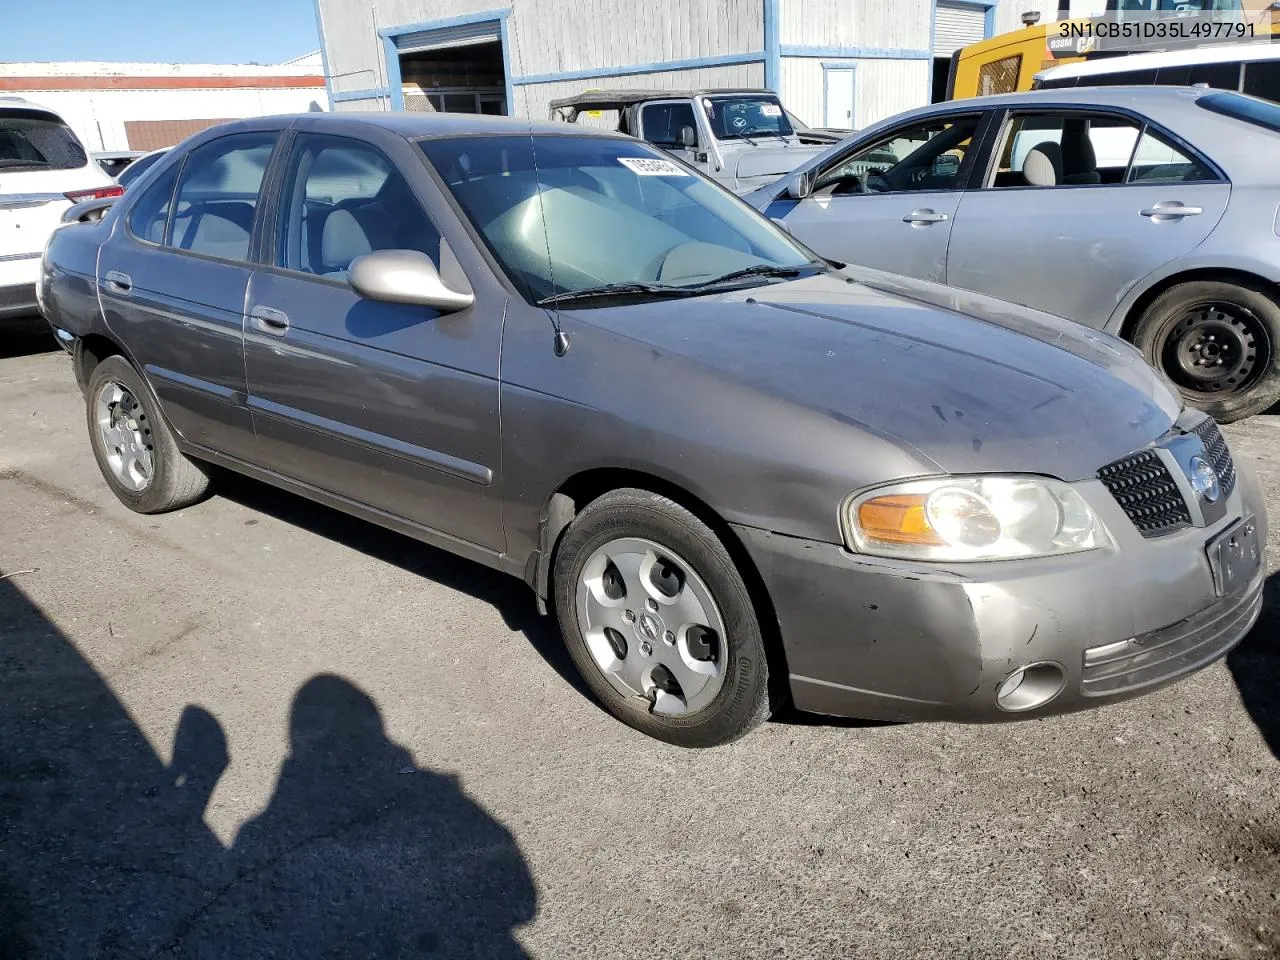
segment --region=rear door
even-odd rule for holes
[[[872,141],[853,145],[817,170],[811,194],[802,201],[779,200],[769,207],[768,215],[783,222],[797,238],[830,258],[938,282],[946,282],[946,256],[954,217],[978,144],[984,114],[977,112],[915,120]]]
[[[1225,211],[1231,187],[1213,165],[1188,146],[1132,115],[1092,111],[1042,109],[1008,114],[993,162],[980,188],[967,191],[954,218],[946,282],[1066,317],[1101,328],[1131,285],[1167,262],[1186,255],[1206,238]]]
[[[246,363],[251,407],[265,465],[282,475],[491,551],[502,550],[500,507],[494,489],[498,464],[498,361],[505,298],[478,289],[474,306],[445,316],[427,307],[363,300],[347,283],[347,268],[356,257],[378,250],[409,249],[428,254],[446,281],[461,289],[468,282],[393,154],[426,175],[418,150],[398,137],[378,142],[314,132],[295,134],[281,182],[276,223],[270,232],[274,256],[251,279],[246,312]]]
[[[146,374],[174,428],[189,442],[244,460],[257,459],[252,423],[247,407],[242,328],[253,238],[261,212],[259,199],[267,168],[280,135],[278,129],[232,134],[204,142],[154,177],[118,223],[99,256],[99,288],[106,321]]]

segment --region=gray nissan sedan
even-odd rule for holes
[[[120,199],[80,205],[55,233],[44,257],[39,299],[83,386],[90,443],[107,484],[128,507],[147,514],[187,506],[209,490],[212,465],[239,471],[522,578],[556,613],[574,663],[607,710],[639,730],[682,746],[720,745],[752,729],[788,698],[805,711],[893,720],[991,721],[1077,710],[1146,692],[1217,660],[1245,634],[1260,610],[1265,517],[1258,483],[1205,415],[1190,410],[1130,345],[1066,321],[944,286],[825,262],[717,185],[642,141],[581,129],[475,116],[309,115],[219,125],[171,150]],[[406,622],[405,645],[431,642]]]

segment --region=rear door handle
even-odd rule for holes
[[[263,332],[278,336],[282,335],[289,329],[289,317],[283,312],[267,306],[259,306],[252,309],[250,313],[250,318],[253,322],[255,327]]]
[[[128,275],[122,272],[112,270],[105,273],[104,278],[107,286],[111,291],[124,294],[128,294],[132,288],[132,280]]]
[[[1197,206],[1187,206],[1178,201],[1166,201],[1157,203],[1152,207],[1141,210],[1139,214],[1156,222],[1163,222],[1201,214],[1203,209]]]
[[[905,222],[914,225],[925,225],[948,221],[949,215],[945,213],[939,213],[929,208],[923,208],[914,211],[901,219]]]

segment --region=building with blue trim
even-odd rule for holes
[[[337,110],[442,110],[547,117],[549,101],[590,89],[649,88],[766,87],[777,91],[795,114],[812,126],[859,127],[934,99],[954,49],[998,32],[1018,28],[1023,11],[1050,7],[1048,0],[506,0],[418,0],[315,0],[330,99]]]

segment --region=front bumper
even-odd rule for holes
[[[1265,558],[1253,580],[1230,596],[1218,597],[1205,546],[1242,517],[1256,517],[1259,544],[1266,544],[1264,502],[1256,476],[1248,465],[1237,463],[1238,478],[1222,519],[1208,527],[1191,527],[1157,539],[1144,539],[1100,482],[1080,486],[1113,535],[1116,548],[1057,558],[938,566],[855,555],[838,545],[782,536],[746,526],[734,528],[763,577],[779,621],[795,706],[814,713],[896,721],[938,720],[993,722],[1080,710],[1137,696],[1172,682],[1217,660],[1246,635],[1261,611]],[[1035,663],[1057,664],[1066,679],[1060,694],[1040,708],[1011,713],[996,705],[996,689],[1016,670]]]

